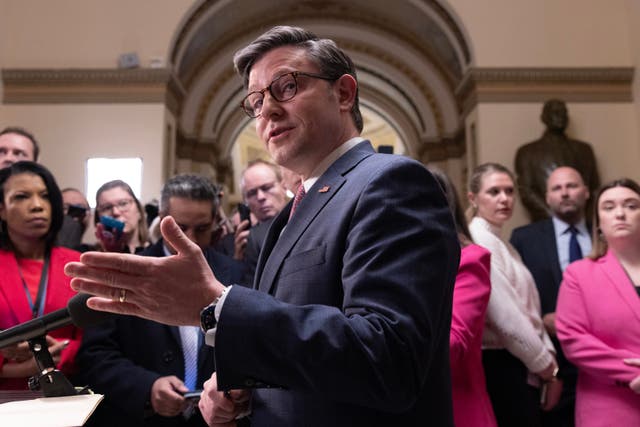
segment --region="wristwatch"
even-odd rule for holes
[[[207,331],[213,329],[217,326],[217,320],[215,316],[215,311],[217,303],[219,302],[222,294],[212,302],[212,303],[201,310],[200,314],[201,328],[205,335]]]

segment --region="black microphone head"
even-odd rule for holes
[[[67,308],[73,324],[80,328],[84,328],[94,326],[104,322],[113,317],[111,313],[94,310],[86,306],[86,302],[92,295],[84,293],[79,293],[68,301]]]

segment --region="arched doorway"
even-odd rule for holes
[[[232,57],[235,52],[273,25],[300,25],[321,36],[333,39],[351,56],[357,66],[360,88],[360,102],[372,126],[380,126],[395,136],[403,153],[425,163],[434,162],[449,164],[452,159],[459,159],[459,167],[464,168],[464,129],[461,106],[455,92],[471,62],[471,51],[458,21],[445,3],[432,0],[415,1],[399,0],[390,9],[388,1],[357,0],[307,1],[285,0],[279,1],[276,8],[269,2],[253,0],[203,0],[194,5],[174,37],[169,58],[177,86],[176,108],[177,158],[191,156],[191,162],[212,161],[217,180],[226,184],[231,195],[237,192],[237,170],[242,168],[242,149],[236,148],[236,141],[248,139],[248,147],[253,144],[246,130],[250,122],[238,107],[244,92],[240,78],[236,76],[232,67]],[[365,126],[365,134],[376,131]]]

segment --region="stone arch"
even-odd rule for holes
[[[406,147],[406,154],[423,162],[446,160],[464,155],[464,128],[461,103],[454,93],[472,62],[472,50],[462,27],[446,2],[433,0],[398,0],[392,4],[383,0],[280,0],[275,8],[273,3],[260,0],[203,0],[196,3],[184,18],[173,39],[168,59],[176,84],[177,157],[197,161],[210,161],[218,174],[218,179],[232,186],[231,151],[233,142],[249,121],[238,107],[244,92],[240,78],[235,75],[232,66],[232,54],[271,26],[284,24],[297,25],[310,29],[320,36],[334,39],[353,59],[359,74],[361,104],[383,117],[397,132]]]

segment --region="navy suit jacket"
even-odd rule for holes
[[[218,384],[221,389],[267,386],[253,391],[251,426],[452,426],[451,391],[448,349],[453,286],[459,260],[460,250],[447,203],[437,183],[423,165],[405,157],[375,153],[368,141],[354,147],[332,164],[311,188],[287,224],[291,203],[276,217],[267,235],[257,266],[254,290],[235,286],[228,292],[218,323],[215,344]]]
[[[96,327],[85,329],[82,345],[77,357],[82,384],[88,384],[94,391],[105,395],[105,400],[100,404],[89,425],[119,426],[117,427],[146,425],[163,426],[206,425],[202,423],[186,424],[181,416],[169,418],[154,415],[143,420],[144,414],[149,414],[150,408],[149,404],[151,386],[159,377],[171,375],[184,379],[184,363],[179,328],[162,324],[133,316],[117,316],[116,318]],[[205,252],[205,257],[221,283],[232,284],[242,279],[243,267],[235,261],[208,248]],[[212,348],[205,345],[204,340],[199,352],[199,359],[197,387],[202,388],[203,384],[215,370],[215,366]],[[161,240],[145,250],[141,255],[161,257],[165,256]]]
[[[552,219],[547,219],[514,229],[510,238],[510,242],[519,253],[524,263],[530,271],[533,277],[540,296],[542,315],[555,312],[558,294],[563,275],[560,265],[554,228]],[[557,352],[557,359],[560,369],[559,375],[564,379],[563,396],[558,408],[573,401],[575,397],[575,386],[577,375],[576,368],[565,357],[557,337],[551,337]]]
[[[562,280],[562,273],[559,260],[554,228],[552,219],[547,219],[514,229],[510,238],[510,242],[519,253],[524,263],[530,271],[535,281],[540,296],[542,315],[551,312],[555,312],[556,302],[560,284]]]

